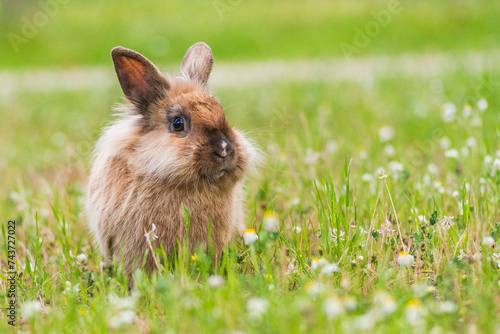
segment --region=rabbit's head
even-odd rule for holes
[[[121,47],[115,47],[111,52],[116,72],[123,91],[129,103],[126,108],[128,115],[117,121],[104,136],[109,142],[100,144],[106,146],[105,151],[115,150],[114,157],[125,160],[131,172],[145,178],[153,178],[170,185],[196,187],[201,186],[227,187],[242,179],[255,154],[255,149],[240,132],[232,128],[226,120],[222,105],[207,91],[206,84],[212,68],[213,59],[210,47],[204,43],[197,43],[189,48],[182,62],[180,76],[176,78],[168,78],[163,76],[153,63],[137,52]]]

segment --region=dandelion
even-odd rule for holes
[[[27,320],[30,319],[42,311],[42,307],[41,303],[37,300],[33,300],[35,301],[28,301],[23,304],[20,310],[21,319],[22,318]]]
[[[422,305],[419,300],[413,299],[406,304],[405,313],[406,320],[412,325],[416,324],[422,317],[423,309]]]
[[[374,296],[374,301],[378,308],[381,312],[384,315],[388,315],[393,313],[397,308],[397,304],[395,298],[385,292],[377,292]]]
[[[455,225],[455,223],[453,221],[454,217],[452,217],[444,216],[442,220],[440,221],[440,225],[447,230]]]
[[[494,238],[490,236],[485,236],[482,241],[482,245],[488,247],[493,247],[495,244],[495,240]]]
[[[87,256],[84,254],[79,254],[76,258],[77,262],[80,264],[84,263],[87,259]]]
[[[414,257],[410,254],[404,251],[401,251],[397,258],[397,263],[402,266],[411,266],[414,262]]]
[[[243,235],[244,242],[246,245],[253,244],[258,238],[257,233],[256,235],[255,229],[251,228],[247,228],[249,229],[246,229]]]
[[[459,157],[459,153],[457,149],[451,149],[444,152],[444,156],[448,158],[452,158],[457,159]]]
[[[480,111],[484,111],[488,108],[488,104],[486,100],[483,98],[482,98],[477,102],[477,106]]]
[[[328,319],[331,320],[339,316],[344,313],[344,307],[340,299],[336,297],[330,297],[323,302],[323,309]]]
[[[275,232],[279,231],[279,222],[276,214],[272,211],[265,211],[264,215],[263,216],[263,223],[264,229],[268,232]]]
[[[210,287],[221,287],[224,283],[224,279],[219,275],[212,275],[208,278],[207,282]]]
[[[247,311],[250,317],[253,318],[259,319],[260,318],[266,313],[269,308],[269,301],[263,298],[255,297],[251,297],[247,302]]]

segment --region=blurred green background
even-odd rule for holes
[[[203,40],[213,48],[217,61],[310,58],[327,58],[343,56],[342,43],[352,44],[358,33],[379,13],[395,3],[401,6],[402,10],[389,18],[389,22],[355,55],[412,53],[479,49],[484,50],[498,48],[500,41],[500,3],[496,1],[308,1],[291,0],[255,1],[233,0],[207,1],[200,0],[180,1],[150,1],[112,0],[108,1],[40,0],[4,1],[0,4],[1,68],[12,68],[51,66],[77,66],[91,64],[109,64],[109,50],[116,45],[122,45],[147,54],[155,62],[177,62],[189,45]]]

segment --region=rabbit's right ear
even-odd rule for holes
[[[125,95],[128,100],[137,107],[140,113],[145,114],[149,106],[157,101],[166,97],[169,88],[169,84],[165,78],[152,62],[140,54],[132,50],[119,46],[111,49],[111,53],[115,68],[120,84]]]

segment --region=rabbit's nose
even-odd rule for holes
[[[233,154],[234,150],[234,149],[230,143],[229,143],[225,140],[221,140],[220,142],[220,146],[215,149],[214,151],[214,155],[220,158],[224,159],[228,156],[230,156]]]

